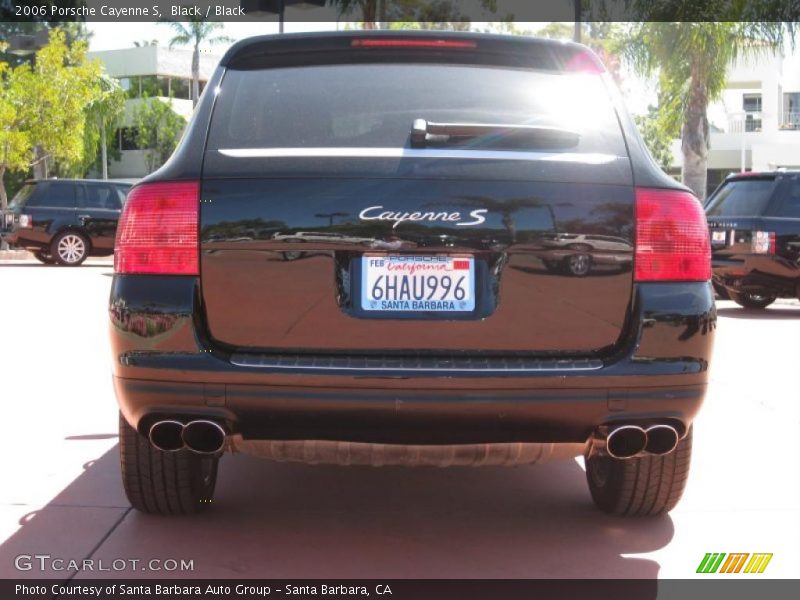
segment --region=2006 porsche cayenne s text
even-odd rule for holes
[[[594,54],[578,44],[467,33],[415,32],[343,32],[250,38],[234,44],[221,60],[173,157],[131,190],[118,227],[109,311],[124,487],[134,508],[151,513],[185,514],[207,507],[214,491],[219,460],[227,452],[245,452],[275,460],[368,465],[516,465],[584,455],[590,496],[603,511],[624,515],[655,515],[676,505],[688,479],[694,419],[704,398],[716,317],[710,280],[710,243],[702,206],[688,190],[667,176],[653,163],[609,76]]]

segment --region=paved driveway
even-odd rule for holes
[[[14,567],[15,556],[43,554],[66,559],[102,559],[104,567],[125,566],[117,575],[258,578],[408,577],[499,578],[573,577],[690,578],[706,552],[770,552],[775,555],[762,577],[797,577],[800,560],[800,342],[800,302],[785,302],[757,315],[722,301],[710,394],[696,426],[692,476],[684,500],[669,516],[646,520],[623,520],[606,516],[593,509],[578,460],[519,468],[359,468],[275,464],[240,455],[223,457],[215,505],[204,515],[181,518],[146,517],[130,509],[119,484],[115,405],[111,383],[105,312],[111,268],[95,264],[71,270],[25,263],[0,266],[0,398],[4,411],[0,440],[0,577],[43,576],[35,562],[31,571],[19,572]],[[193,561],[193,572],[141,570],[150,559]],[[66,579],[77,574],[48,565],[44,575]]]

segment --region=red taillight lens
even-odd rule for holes
[[[636,241],[634,265],[634,281],[707,281],[711,276],[709,233],[705,216],[699,201],[692,195],[685,192],[670,190],[639,188],[636,192]]]
[[[758,231],[754,231],[752,235],[751,246],[751,252],[755,254],[776,254],[776,232]]]
[[[115,250],[115,272],[131,274],[158,274],[197,275],[199,271],[198,224],[199,196],[199,182],[167,182],[138,185],[129,193],[117,230]]]
[[[371,38],[369,39],[354,39],[351,43],[351,47],[370,48],[423,48],[427,49],[436,48],[461,49],[467,49],[476,48],[476,42],[467,40],[419,39],[393,39]]]
[[[600,74],[605,72],[605,68],[598,58],[591,52],[587,50],[578,52],[570,58],[565,67],[565,71],[589,74]]]

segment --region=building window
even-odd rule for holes
[[[177,78],[171,78],[171,89],[172,97],[179,99],[191,99],[191,79]]]
[[[745,113],[745,131],[750,132],[761,131],[762,125],[761,117],[762,105],[762,94],[743,94],[743,109]]]
[[[783,106],[784,110],[782,118],[781,128],[784,129],[795,130],[800,129],[800,92],[791,92],[783,94]]]
[[[138,128],[130,127],[124,127],[117,130],[118,146],[120,150],[135,150],[139,149],[137,141]]]
[[[143,76],[139,78],[140,82],[139,97],[146,95],[149,97],[169,97],[170,89],[169,77],[150,75],[148,76]]]

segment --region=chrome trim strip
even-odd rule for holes
[[[547,372],[560,373],[582,371],[594,371],[603,368],[602,363],[588,366],[572,367],[548,367],[496,368],[454,368],[433,366],[429,367],[388,367],[331,366],[297,365],[281,365],[274,362],[270,363],[255,361],[238,360],[232,356],[230,363],[235,366],[289,370],[334,371],[377,372],[433,372],[456,373],[526,373]]]
[[[621,158],[611,154],[593,153],[575,153],[500,151],[461,149],[427,149],[380,147],[310,147],[276,148],[244,148],[218,149],[219,154],[233,158],[276,158],[319,157],[340,158],[434,158],[485,160],[540,161],[598,164],[607,164]]]

